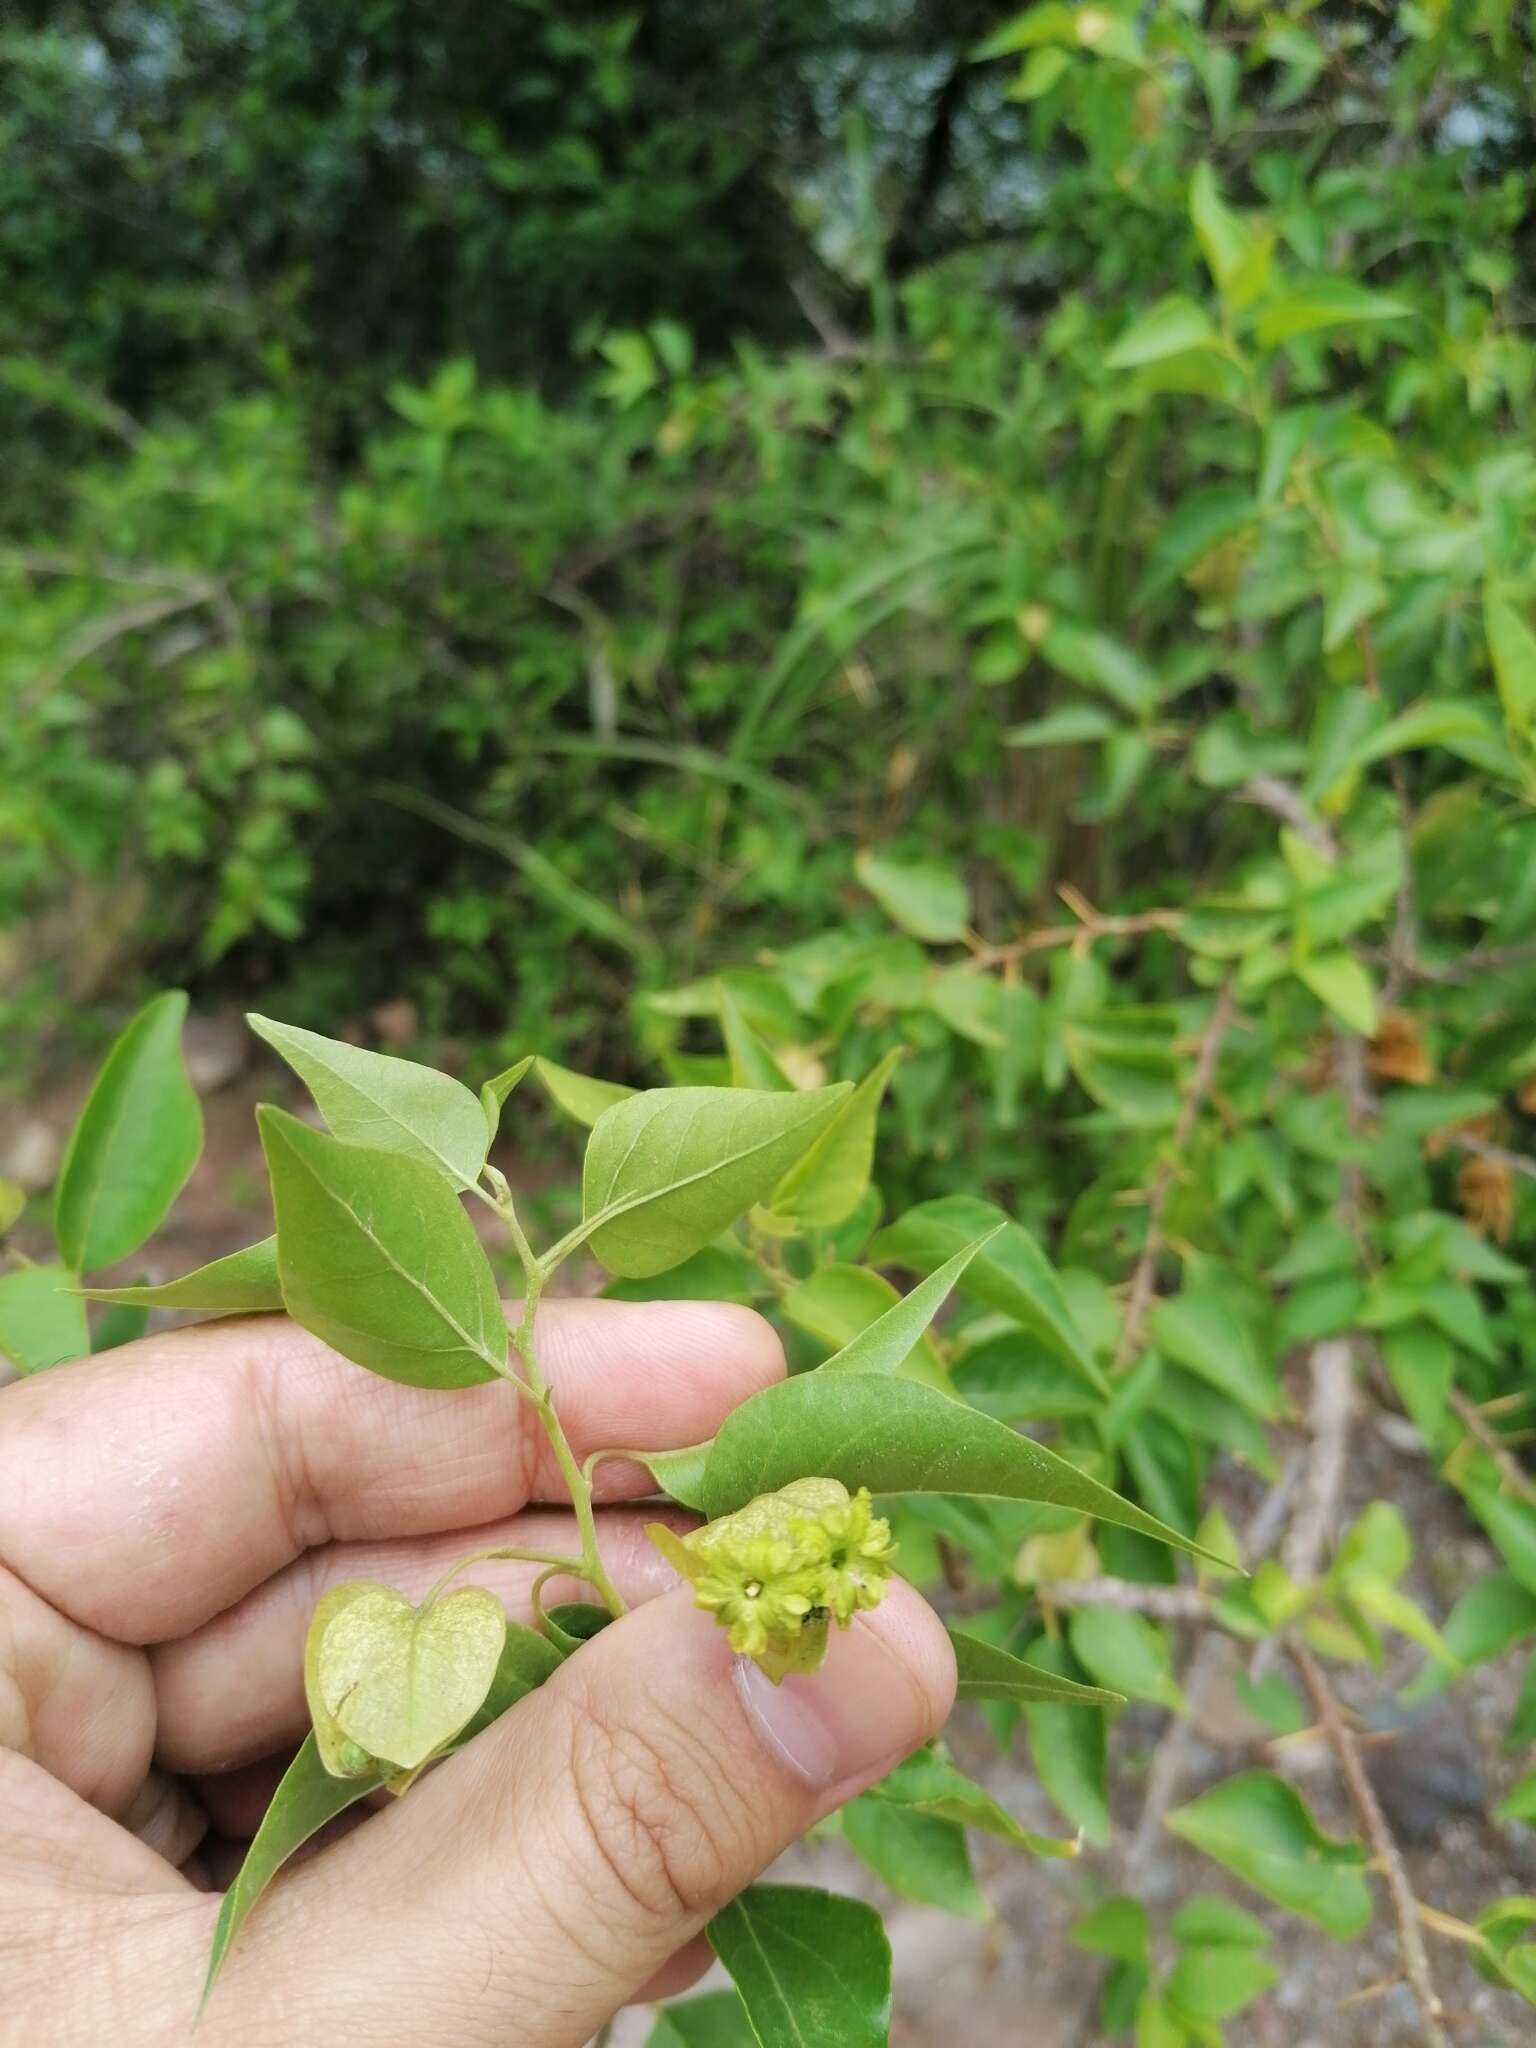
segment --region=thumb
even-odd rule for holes
[[[280,2000],[288,2039],[373,2039],[474,2048],[516,2039],[525,2048],[578,2048],[731,1898],[820,1817],[877,1779],[942,1726],[954,1694],[954,1659],[942,1625],[916,1592],[896,1580],[883,1604],[834,1637],[822,1670],[775,1687],[750,1662],[732,1655],[723,1632],[681,1588],[637,1609],[592,1640],[544,1685],[396,1804],[298,1871],[274,1893],[249,1950],[239,2009]]]

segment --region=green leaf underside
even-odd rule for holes
[[[1270,1898],[1309,1919],[1338,1940],[1359,1935],[1371,1920],[1371,1899],[1364,1875],[1366,1852],[1358,1843],[1334,1839],[1321,1832],[1296,1790],[1269,1772],[1251,1771],[1229,1778],[1167,1817],[1167,1826]]]
[[[1094,1707],[1117,1707],[1125,1704],[1124,1694],[1088,1685],[1045,1669],[962,1630],[952,1628],[948,1631],[955,1654],[958,1674],[957,1699],[1000,1699],[1022,1704],[1048,1702]]]
[[[23,1374],[35,1373],[85,1356],[91,1349],[84,1304],[78,1292],[77,1275],[55,1265],[31,1265],[0,1275],[0,1356],[8,1359]]]
[[[760,2048],[887,2048],[891,2010],[891,1960],[889,1943],[878,1914],[861,1902],[817,1889],[755,1884],[714,1917],[705,1929],[711,1946],[736,1985]]]
[[[585,1075],[538,1055],[532,1062],[534,1075],[556,1107],[575,1121],[590,1129],[606,1110],[633,1096],[637,1091],[624,1085]]]
[[[356,1779],[341,1779],[324,1770],[313,1734],[307,1737],[281,1781],[249,1847],[236,1880],[226,1892],[216,1926],[203,1995],[206,2003],[236,1934],[283,1863],[327,1823],[383,1783],[382,1773]]]
[[[202,1145],[202,1114],[180,1051],[188,998],[178,990],[154,998],[131,1021],[109,1051],[74,1128],[61,1166],[54,1202],[55,1233],[64,1264],[82,1274],[115,1264],[139,1248],[159,1227],[196,1164]]]
[[[863,1330],[818,1369],[823,1373],[894,1374],[901,1367],[972,1260],[997,1234],[1001,1226],[974,1240]]]
[[[967,1494],[1061,1506],[1126,1527],[1195,1554],[1203,1554],[1198,1545],[1113,1492],[1043,1446],[933,1390],[910,1382],[862,1374],[816,1372],[778,1383],[748,1400],[728,1418],[713,1443],[705,1473],[704,1509],[713,1519],[810,1471],[883,1496],[910,1493]]]
[[[666,1452],[646,1453],[645,1462],[660,1487],[680,1504],[702,1513],[706,1469],[713,1441]]]
[[[496,1378],[506,1362],[508,1335],[492,1273],[460,1201],[437,1170],[407,1156],[347,1145],[265,1104],[257,1111],[277,1215],[279,1269],[285,1304],[296,1320],[348,1358],[386,1377],[425,1387],[467,1386]]]
[[[709,1088],[659,1089],[633,1096],[605,1111],[593,1128],[583,1169],[583,1211],[591,1250],[611,1274],[641,1279],[677,1264],[705,1246],[771,1189],[830,1121],[850,1092],[848,1083],[829,1088],[791,1093]]]
[[[277,1239],[274,1235],[171,1281],[114,1288],[89,1288],[82,1290],[89,1299],[152,1308],[232,1314],[282,1311],[284,1304],[278,1273]]]
[[[733,1990],[707,1993],[661,2009],[644,2048],[756,2048],[756,2039],[738,1994]]]
[[[425,1065],[356,1047],[254,1014],[247,1021],[304,1081],[335,1137],[354,1145],[405,1156],[434,1169],[462,1189],[474,1184],[483,1168],[489,1140],[486,1111],[472,1093],[455,1080]]]

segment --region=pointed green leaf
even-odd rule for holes
[[[637,1091],[624,1085],[581,1074],[540,1056],[533,1063],[534,1075],[556,1107],[577,1122],[589,1128],[593,1127],[606,1110],[633,1097]]]
[[[1268,300],[1256,326],[1261,347],[1272,348],[1298,336],[1333,327],[1368,326],[1412,317],[1413,306],[1366,288],[1343,276],[1314,278]]]
[[[864,848],[856,855],[855,870],[859,881],[900,929],[929,944],[945,944],[962,940],[969,925],[969,907],[965,882],[957,870],[941,862],[921,859],[903,859],[878,849]]]
[[[1168,1827],[1271,1899],[1310,1920],[1335,1938],[1346,1939],[1361,1933],[1371,1919],[1371,1898],[1363,1872],[1367,1854],[1357,1842],[1338,1840],[1323,1834],[1296,1790],[1272,1773],[1252,1770],[1229,1778],[1167,1817]]]
[[[891,2007],[891,1961],[889,1943],[878,1914],[859,1901],[816,1889],[758,1884],[749,1888],[711,1920],[706,1930],[710,1944],[736,1985],[761,2048],[888,2048]]]
[[[168,1282],[115,1288],[89,1288],[82,1291],[90,1299],[141,1307],[232,1314],[282,1311],[284,1305],[277,1270],[277,1240],[275,1235]]]
[[[815,1372],[779,1383],[752,1397],[727,1419],[714,1441],[705,1472],[705,1505],[712,1519],[812,1472],[881,1494],[927,1493],[968,1494],[1055,1505],[1108,1520],[1192,1552],[1199,1547],[1043,1446],[925,1386],[868,1374]]]
[[[731,1086],[786,1093],[792,1085],[778,1065],[768,1047],[747,1022],[740,1004],[728,985],[722,981],[719,988],[719,1013],[721,1028],[730,1062]]]
[[[1373,1037],[1377,1029],[1377,1009],[1374,985],[1367,971],[1351,954],[1339,951],[1311,956],[1297,964],[1296,973],[1313,994],[1351,1029],[1366,1037]]]
[[[534,1055],[524,1056],[497,1075],[483,1083],[478,1094],[486,1123],[488,1142],[494,1142],[499,1132],[502,1112],[506,1101],[534,1064]]]
[[[387,1585],[367,1584],[335,1590],[350,1595],[327,1619],[305,1667],[313,1673],[312,1698],[349,1739],[369,1755],[411,1771],[458,1735],[485,1701],[498,1669],[508,1625],[502,1603],[485,1588],[464,1587],[418,1610]]]
[[[1186,296],[1172,295],[1160,301],[1134,322],[1104,356],[1104,366],[1110,370],[1130,369],[1195,350],[1221,349],[1221,336],[1205,310]]]
[[[903,1301],[895,1288],[882,1276],[860,1267],[834,1263],[818,1267],[785,1295],[780,1305],[784,1318],[822,1343],[834,1354],[841,1352]],[[889,1369],[949,1392],[949,1375],[930,1335],[922,1334],[907,1354]]]
[[[91,1335],[91,1353],[97,1355],[139,1340],[147,1332],[149,1312],[146,1308],[129,1304],[111,1306],[98,1321]]]
[[[901,1896],[978,1922],[991,1917],[991,1907],[976,1882],[963,1829],[950,1820],[864,1795],[853,1800],[841,1813],[844,1836],[852,1849],[884,1883]]]
[[[659,1485],[672,1499],[696,1512],[703,1512],[706,1470],[713,1440],[671,1451],[646,1453],[645,1462]]]
[[[778,1214],[793,1217],[803,1229],[829,1229],[843,1222],[857,1207],[870,1183],[879,1110],[888,1083],[904,1052],[899,1047],[885,1055],[874,1069],[856,1086],[835,1115],[774,1189],[770,1207]]]
[[[226,1892],[216,1926],[203,1995],[206,2002],[238,1931],[280,1867],[323,1826],[382,1784],[382,1773],[355,1779],[339,1779],[325,1770],[312,1734],[308,1736],[281,1780],[249,1848],[234,1884]]]
[[[995,1836],[1022,1850],[1052,1858],[1071,1858],[1079,1854],[1076,1840],[1042,1836],[1024,1828],[991,1794],[960,1771],[942,1750],[930,1746],[912,1755],[871,1788],[868,1797],[888,1801]]]
[[[871,1263],[903,1265],[928,1273],[1001,1225],[1008,1226],[978,1253],[962,1274],[962,1291],[1013,1319],[1077,1369],[1102,1393],[1110,1390],[1073,1315],[1053,1267],[1033,1237],[995,1205],[969,1196],[957,1195],[922,1203],[877,1235],[869,1249]]]
[[[1281,1412],[1281,1398],[1273,1367],[1263,1354],[1250,1325],[1233,1311],[1219,1291],[1196,1284],[1158,1304],[1148,1322],[1152,1338],[1159,1350],[1256,1415],[1271,1420]]]
[[[542,1685],[565,1660],[561,1649],[546,1636],[526,1626],[508,1622],[497,1667],[484,1701],[454,1740],[454,1748],[462,1747],[528,1694]]]
[[[1109,1840],[1110,1822],[1105,1785],[1107,1732],[1104,1712],[1078,1712],[1070,1701],[1044,1701],[1024,1704],[1032,1758],[1044,1789],[1058,1809],[1097,1847]],[[1071,1674],[1072,1659],[1064,1644],[1043,1639],[1035,1645],[1034,1654],[1042,1666],[1066,1680]]]
[[[609,1272],[636,1279],[665,1270],[700,1250],[776,1184],[837,1113],[851,1090],[845,1085],[783,1094],[739,1089],[699,1088],[659,1089],[638,1094],[606,1110],[592,1130],[584,1165],[582,1234]]]
[[[703,1994],[661,2009],[645,2044],[645,2048],[757,2048],[757,2040],[738,1994],[733,1989]]]
[[[0,1353],[25,1375],[87,1356],[91,1348],[84,1303],[79,1294],[77,1276],[55,1265],[32,1265],[0,1275]]]
[[[894,1374],[901,1368],[972,1260],[1006,1226],[999,1224],[964,1248],[871,1323],[821,1366],[821,1373],[859,1373]]]
[[[350,1144],[402,1155],[433,1168],[461,1189],[473,1185],[483,1169],[488,1143],[486,1112],[470,1091],[452,1078],[422,1064],[359,1048],[252,1013],[248,1020],[253,1030],[276,1050],[305,1083],[335,1136]]]
[[[178,990],[154,998],[130,1022],[109,1051],[74,1128],[61,1167],[54,1200],[55,1233],[63,1262],[79,1274],[113,1265],[139,1248],[161,1224],[196,1164],[202,1145],[202,1114],[181,1054],[181,1036],[188,998]]]
[[[344,1144],[274,1107],[262,1105],[257,1116],[271,1180],[277,1226],[279,1270],[285,1304],[294,1318],[352,1361],[390,1378],[426,1387],[465,1386],[495,1378],[506,1365],[508,1335],[493,1277],[465,1210],[438,1170],[411,1157]]]
[[[1076,1660],[1097,1680],[1133,1698],[1152,1702],[1175,1712],[1184,1712],[1186,1701],[1173,1677],[1166,1641],[1153,1624],[1140,1614],[1106,1607],[1085,1607],[1073,1612],[1068,1632]]]
[[[1019,1704],[1056,1703],[1086,1707],[1114,1707],[1126,1704],[1123,1694],[1089,1685],[1019,1657],[972,1634],[952,1628],[948,1631],[957,1661],[957,1697],[961,1699],[991,1699],[1012,1701]]]

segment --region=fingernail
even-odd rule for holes
[[[904,1662],[871,1626],[856,1625],[845,1634],[834,1634],[826,1664],[815,1674],[793,1676],[776,1685],[748,1658],[735,1659],[734,1681],[747,1716],[769,1751],[817,1791],[852,1789],[872,1781],[931,1734],[928,1708]]]

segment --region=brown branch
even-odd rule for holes
[[[1365,1769],[1358,1738],[1350,1728],[1320,1666],[1306,1645],[1293,1635],[1288,1646],[1305,1685],[1320,1724],[1337,1761],[1348,1796],[1384,1878],[1391,1899],[1405,1974],[1416,1996],[1424,2021],[1424,2039],[1434,2048],[1449,2048],[1449,2038],[1441,2023],[1444,2009],[1434,1986],[1422,1933],[1418,1904],[1399,1849]]]
[[[1307,1423],[1312,1444],[1299,1491],[1296,1511],[1281,1551],[1281,1562],[1292,1581],[1305,1588],[1319,1577],[1323,1556],[1336,1520],[1346,1472],[1349,1432],[1354,1403],[1354,1366],[1352,1346],[1342,1339],[1326,1339],[1316,1345],[1311,1355],[1311,1388]]]
[[[1108,915],[1098,911],[1077,891],[1064,884],[1059,892],[1076,915],[1078,923],[1045,926],[1005,944],[975,947],[974,964],[983,968],[1008,964],[1038,952],[1066,945],[1088,946],[1101,939],[1142,936],[1158,931],[1176,931],[1183,921],[1183,913],[1166,908],[1123,916]]]
[[[1487,1453],[1497,1469],[1502,1486],[1517,1497],[1536,1506],[1536,1487],[1477,1405],[1460,1389],[1453,1385],[1448,1392],[1448,1403],[1470,1435]]]
[[[1314,850],[1332,859],[1338,847],[1330,830],[1310,812],[1297,791],[1289,784],[1276,777],[1262,775],[1251,778],[1236,790],[1237,799],[1265,809],[1289,826]]]
[[[1045,1582],[1034,1587],[1035,1596],[1042,1606],[1065,1608],[1100,1606],[1140,1613],[1156,1619],[1172,1621],[1203,1621],[1208,1614],[1208,1597],[1198,1586],[1147,1584],[1111,1577],[1097,1577],[1078,1580]]]
[[[1157,1167],[1148,1191],[1146,1236],[1130,1281],[1125,1313],[1113,1360],[1112,1373],[1124,1372],[1136,1355],[1155,1288],[1157,1263],[1164,1245],[1163,1219],[1180,1167],[1180,1161],[1191,1140],[1199,1113],[1211,1090],[1224,1040],[1231,1024],[1234,1006],[1233,984],[1230,976],[1222,985],[1200,1041],[1195,1065],[1167,1151]]]
[[[1457,1132],[1449,1140],[1456,1148],[1506,1168],[1509,1172],[1536,1180],[1536,1158],[1514,1152],[1471,1134]]]

